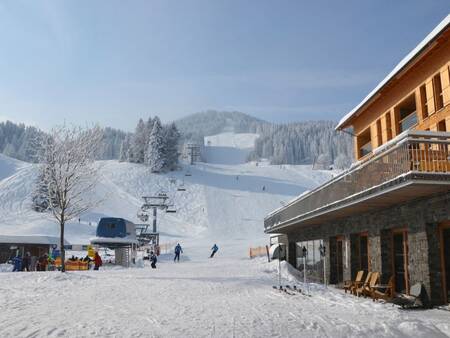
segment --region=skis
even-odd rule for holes
[[[282,288],[284,287],[280,285],[279,287],[275,286],[273,286],[273,289],[275,289],[279,291],[280,293],[284,293],[290,295],[294,295],[296,294],[288,290],[288,288]]]
[[[273,286],[273,289],[277,290],[281,293],[284,293],[290,295],[294,295],[299,294],[304,296],[311,297],[311,295],[307,294],[295,285],[292,286],[288,285],[287,285],[284,287],[280,285],[281,286]]]

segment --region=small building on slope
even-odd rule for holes
[[[359,270],[381,272],[381,282],[386,283],[393,275],[397,292],[408,293],[411,285],[422,282],[432,304],[450,303],[450,14],[381,81],[371,93],[338,123],[337,130],[351,128],[349,132],[354,133],[354,149],[356,161],[350,169],[285,206],[267,215],[264,221],[265,233],[284,233],[288,239],[288,261],[297,268],[303,269],[303,258],[306,253],[306,271],[309,278],[320,281],[324,275],[323,254],[325,250],[325,276],[333,285],[354,278]]]

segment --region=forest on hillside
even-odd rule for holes
[[[98,153],[98,159],[104,160],[117,159],[124,161],[149,164],[145,154],[149,151],[148,142],[155,120],[161,128],[158,138],[166,149],[157,152],[163,152],[167,164],[163,166],[164,170],[173,170],[177,165],[178,158],[174,158],[181,150],[183,143],[192,142],[202,145],[204,136],[214,135],[227,131],[238,133],[255,133],[260,136],[255,143],[255,149],[250,155],[249,160],[268,159],[274,164],[314,164],[322,168],[333,166],[337,168],[347,168],[353,160],[352,139],[348,134],[339,133],[334,130],[335,123],[331,121],[312,121],[281,124],[272,123],[238,112],[207,111],[194,114],[165,125],[161,123],[158,117],[138,121],[134,132],[128,132],[108,127],[102,128],[103,136],[103,141]],[[0,152],[10,157],[29,162],[35,162],[37,149],[39,145],[38,139],[46,133],[36,128],[8,121],[0,123]],[[170,159],[167,153],[174,153]]]

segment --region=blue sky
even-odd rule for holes
[[[77,124],[94,123],[132,130],[138,118],[157,114],[166,122],[192,113],[209,109],[224,110],[237,110],[275,122],[323,119],[337,120],[354,106],[413,48],[450,12],[449,2],[433,0],[423,1],[300,1],[229,0],[93,1],[35,1],[1,0],[0,8],[0,120],[8,119],[31,124],[47,129],[64,121]]]

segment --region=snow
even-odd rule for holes
[[[333,288],[315,284],[303,285],[301,273],[283,261],[280,270],[283,284],[294,284],[308,292],[311,297],[299,294],[288,295],[272,288],[278,281],[278,261],[268,263],[265,257],[249,260],[248,248],[267,244],[269,238],[263,234],[263,217],[270,211],[331,178],[334,172],[312,170],[311,166],[272,166],[266,162],[231,165],[205,163],[183,167],[181,171],[165,174],[151,174],[146,166],[114,161],[102,161],[99,182],[96,193],[104,202],[66,227],[67,239],[74,244],[87,244],[94,235],[96,223],[101,216],[121,217],[139,223],[135,215],[142,203],[141,196],[164,189],[173,200],[177,214],[158,214],[162,243],[180,241],[184,252],[179,263],[173,263],[171,253],[159,256],[156,271],[139,259],[135,269],[105,266],[99,271],[11,273],[11,265],[0,263],[0,337],[105,337],[323,337],[371,336],[384,337],[450,337],[450,324],[447,311],[436,309],[423,312],[409,312],[387,305],[353,297]],[[0,157],[0,172],[11,163],[17,164],[6,178],[0,179],[0,235],[37,235],[58,236],[58,225],[47,215],[30,210],[30,197],[37,172],[37,166],[24,164]],[[209,260],[210,248],[216,242],[220,249],[215,258]],[[182,183],[187,192],[176,191]],[[193,176],[184,176],[189,171]],[[84,256],[83,251],[75,254]]]
[[[0,243],[4,244],[8,243],[13,244],[34,244],[55,245],[59,245],[60,240],[59,237],[55,236],[23,236],[19,235],[11,236],[0,235]],[[66,240],[66,244],[70,244],[67,242]]]
[[[384,86],[392,79],[410,62],[431,42],[445,29],[450,25],[450,13],[409,53],[402,59],[399,63],[367,96],[354,108],[341,119],[335,128],[336,130],[341,129],[343,125],[355,115],[359,110],[362,107],[372,98],[378,93],[380,89]]]
[[[406,311],[386,304],[352,296],[331,287],[327,288],[317,284],[303,285],[300,281],[302,275],[283,261],[281,266],[282,284],[296,285],[312,296],[298,294],[288,295],[273,289],[278,283],[278,261],[268,263],[265,258],[245,259],[248,241],[218,242],[220,249],[214,260],[207,258],[211,242],[193,241],[183,245],[184,254],[180,263],[173,263],[170,257],[161,257],[155,270],[148,267],[128,269],[117,268],[64,273],[48,272],[0,273],[0,287],[2,316],[0,316],[0,337],[54,337],[58,336],[79,337],[276,337],[450,337],[450,324],[447,311],[436,309],[425,311]]]
[[[201,154],[207,163],[235,165],[246,163],[249,154],[254,148],[255,141],[259,136],[258,134],[248,133],[238,133],[227,132],[219,134],[205,137],[204,142],[205,146]]]
[[[134,244],[138,244],[138,242],[135,238],[130,237],[126,237],[122,238],[117,237],[111,238],[113,237],[94,237],[90,239],[90,243],[95,244],[130,244],[128,245]]]
[[[180,171],[164,174],[151,174],[145,165],[112,161],[100,161],[101,171],[99,182],[95,193],[103,202],[88,213],[66,225],[66,239],[73,244],[88,244],[90,238],[95,236],[96,224],[99,218],[105,216],[125,218],[137,223],[142,223],[137,219],[136,214],[142,204],[141,196],[156,193],[162,189],[166,191],[173,202],[177,213],[173,214],[157,213],[162,242],[184,237],[219,237],[242,238],[263,235],[263,218],[267,213],[306,190],[310,190],[331,177],[332,172],[312,170],[310,166],[272,166],[264,162],[233,165],[225,165],[201,163],[193,166],[184,166]],[[58,236],[59,227],[49,215],[31,211],[31,195],[38,168],[34,165],[21,166],[10,176],[0,181],[0,235],[39,235]],[[187,191],[180,192],[176,189],[183,184]],[[5,167],[5,161],[0,158],[0,168]],[[193,176],[184,176],[188,170]]]

